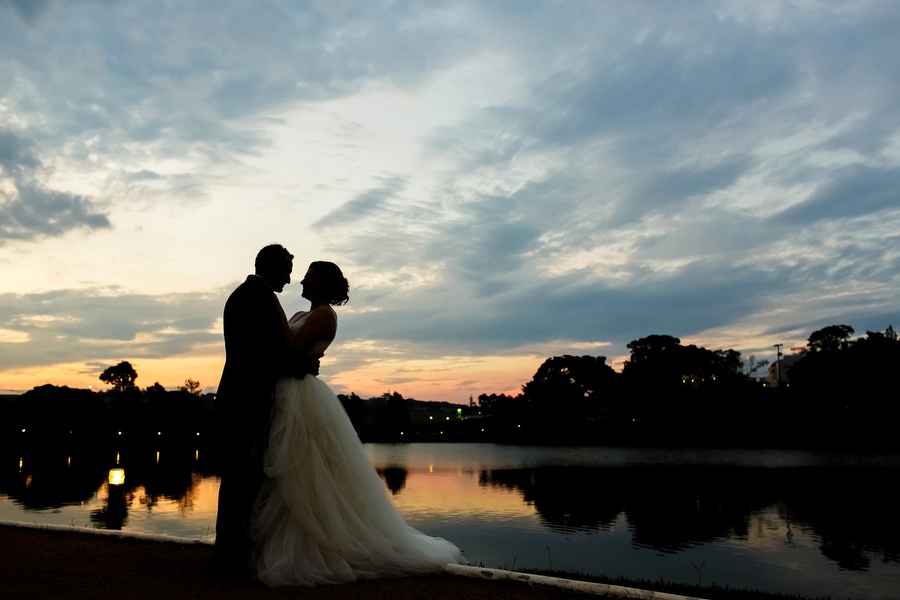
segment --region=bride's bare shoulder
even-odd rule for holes
[[[300,319],[309,314],[310,314],[310,311],[297,311],[289,320],[289,322],[294,322]]]

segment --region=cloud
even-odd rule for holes
[[[4,362],[7,368],[25,367],[132,357],[161,358],[185,353],[204,344],[221,342],[221,333],[215,329],[227,294],[186,293],[157,296],[124,293],[115,289],[97,290],[63,290],[41,293],[17,294],[0,294],[0,330],[6,331],[10,350]],[[0,346],[7,346],[0,338]]]
[[[49,189],[36,180],[42,163],[32,154],[34,145],[8,130],[0,129],[0,184],[5,180],[11,184],[5,189],[0,187],[0,244],[4,240],[23,239],[28,240],[40,237],[63,235],[71,230],[80,228],[99,229],[111,227],[107,215],[96,210],[90,199],[80,195]]]
[[[47,7],[50,0],[1,0],[0,4],[4,4],[10,6],[23,21],[32,26],[36,22],[40,15]]]
[[[896,230],[900,222],[900,97],[899,6],[892,3],[773,4],[702,2],[673,6],[656,2],[526,3],[512,2],[287,6],[226,1],[214,10],[196,4],[45,3],[36,10],[7,1],[0,12],[21,15],[0,23],[0,91],[1,239],[33,240],[144,219],[153,233],[201,223],[241,244],[255,214],[266,220],[266,237],[278,235],[272,215],[294,224],[305,214],[323,215],[306,231],[288,232],[321,244],[351,275],[353,311],[342,312],[340,338],[410,356],[515,352],[515,348],[603,342],[612,357],[635,338],[659,332],[688,337],[741,324],[760,332],[792,331],[840,320],[882,329],[896,312],[900,270]],[[34,363],[51,344],[50,332],[83,341],[98,361],[124,348],[160,356],[210,341],[209,318],[222,308],[199,293],[157,298],[115,291],[108,296],[69,290],[5,298],[9,308],[0,329]],[[384,105],[410,111],[411,135],[383,134],[385,114],[335,99],[365,100],[370,92]],[[324,173],[277,167],[299,145],[293,135],[323,152],[316,158]],[[165,202],[208,205],[173,222],[156,221]],[[251,184],[257,191],[252,206],[221,199]],[[401,160],[380,162],[365,152],[392,153],[402,137]],[[355,169],[327,169],[336,154]],[[303,207],[285,201],[306,185]],[[332,199],[347,190],[350,200],[335,208]],[[312,117],[294,132],[298,112]],[[74,172],[86,187],[68,188]],[[222,214],[241,223],[229,229]]]
[[[324,227],[347,227],[365,217],[374,213],[385,206],[403,187],[405,183],[402,178],[394,177],[386,180],[382,186],[362,193],[313,223],[313,228]]]
[[[838,170],[831,180],[823,183],[806,199],[775,215],[771,220],[776,223],[786,225],[798,225],[814,223],[820,220],[850,218],[876,213],[883,210],[900,208],[900,167],[896,166],[889,168],[875,168],[857,165]]]
[[[897,257],[883,237],[897,222],[896,156],[885,155],[897,133],[896,108],[883,99],[897,97],[897,86],[885,78],[885,68],[867,59],[874,46],[894,44],[885,27],[875,28],[878,43],[857,44],[878,18],[897,19],[895,9],[884,15],[859,10],[839,17],[788,10],[775,22],[721,13],[704,4],[677,15],[642,5],[640,11],[614,11],[589,34],[574,26],[565,44],[543,44],[539,33],[516,56],[530,58],[544,52],[528,72],[515,104],[487,105],[456,124],[433,130],[422,156],[440,166],[440,177],[411,212],[395,222],[389,238],[356,234],[385,224],[379,211],[359,211],[336,250],[351,257],[369,279],[373,268],[399,271],[417,265],[434,276],[414,289],[401,285],[359,290],[352,301],[377,305],[380,311],[343,317],[343,331],[357,339],[395,340],[434,347],[434,352],[493,352],[551,340],[609,341],[623,350],[626,342],[656,332],[687,337],[749,319],[775,327],[800,322],[785,317],[785,301],[818,317],[843,313],[848,320],[889,317],[899,275]],[[525,39],[542,18],[539,9],[519,19]],[[402,240],[402,253],[383,250],[387,239]],[[884,215],[876,233],[868,216]],[[812,190],[807,201],[795,203],[802,190]],[[876,133],[872,122],[890,125]],[[867,168],[864,161],[888,165]],[[864,218],[850,227],[846,220]]]

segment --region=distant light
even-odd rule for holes
[[[125,478],[124,469],[120,468],[114,468],[109,471],[108,480],[110,485],[120,485],[124,484]]]
[[[433,418],[433,416],[429,416],[429,420],[432,420]]]
[[[119,437],[120,435],[121,437],[122,433],[120,430],[118,433]]]
[[[24,427],[21,431],[22,433],[26,433],[26,429]]]
[[[484,432],[484,430],[482,427],[481,432]]]
[[[449,416],[445,418],[447,419],[445,420],[448,420],[449,422],[450,418]]]
[[[401,436],[404,435],[404,432],[401,431],[400,434]]]
[[[158,432],[158,436],[161,436],[161,432]]]
[[[197,431],[196,436],[200,436],[200,432],[198,432]]]

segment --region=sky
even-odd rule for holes
[[[180,386],[189,377],[214,392],[224,363],[221,310],[230,292],[252,271],[255,253],[270,242],[283,243],[295,256],[295,278],[280,297],[287,315],[307,308],[297,283],[311,260],[339,263],[350,282],[350,303],[339,309],[339,335],[323,360],[322,375],[337,391],[370,396],[396,390],[406,397],[462,403],[482,393],[516,393],[548,356],[599,354],[619,370],[632,340],[661,333],[712,349],[728,348],[774,361],[774,344],[801,347],[811,332],[834,323],[849,324],[858,334],[900,325],[900,5],[891,1],[491,1],[367,2],[0,0],[0,394],[48,383],[103,390],[98,374],[124,359],[136,367],[138,385]]]

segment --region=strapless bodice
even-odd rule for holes
[[[306,320],[312,313],[309,311],[301,311],[292,316],[288,323],[291,332],[296,335]],[[331,342],[330,340],[321,340],[309,352],[310,355],[323,354],[329,346]]]

